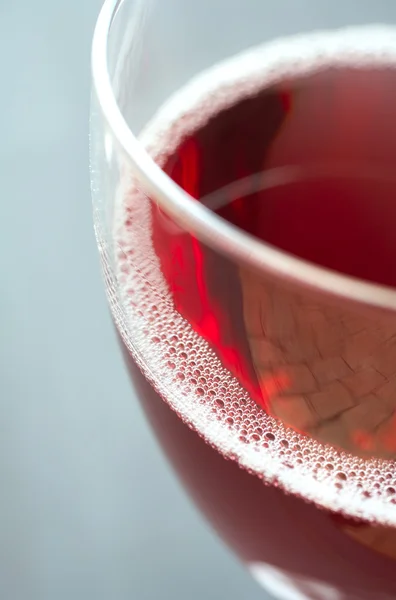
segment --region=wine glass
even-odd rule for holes
[[[91,127],[91,176],[95,229],[108,299],[126,364],[157,437],[194,501],[263,587],[282,600],[305,598],[316,600],[385,600],[396,597],[396,440],[396,273],[392,263],[396,255],[395,226],[396,82],[396,7],[387,2],[345,1],[336,5],[324,1],[284,0],[269,5],[258,0],[206,0],[196,3],[179,0],[106,0],[100,14],[93,42],[93,85]]]

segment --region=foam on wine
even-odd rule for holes
[[[318,443],[284,427],[260,408],[220,361],[207,342],[198,335],[174,308],[168,288],[152,244],[150,203],[130,175],[126,175],[117,196],[113,236],[115,259],[115,276],[109,266],[110,262],[103,251],[105,272],[108,276],[108,292],[115,320],[125,343],[146,377],[174,411],[223,455],[238,461],[240,465],[269,482],[275,482],[285,489],[332,510],[386,524],[396,524],[396,475],[393,461],[364,460]],[[394,69],[396,65],[396,28],[371,26],[330,32],[321,32],[272,42],[245,52],[212,68],[199,76],[178,92],[160,109],[141,135],[141,142],[161,167],[178,147],[183,139],[206,123],[210,117],[261,89],[288,78],[294,79],[334,65],[344,65],[354,67],[382,65]]]

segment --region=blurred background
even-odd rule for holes
[[[71,0],[62,3],[45,0],[0,1],[1,130],[0,163],[0,276],[0,598],[7,600],[128,600],[248,598],[253,600],[265,597],[199,516],[174,477],[145,422],[125,374],[107,309],[92,227],[88,164],[88,129],[90,86],[90,46],[95,20],[101,5],[101,0]]]
[[[90,84],[90,48],[95,20],[102,0],[70,0],[62,3],[45,0],[0,1],[0,56],[1,78],[0,109],[0,275],[0,598],[8,600],[118,600],[199,599],[256,600],[267,598],[217,538],[190,503],[170,469],[147,426],[123,368],[105,300],[92,226],[88,163],[88,131]],[[298,31],[300,9],[304,5],[304,18],[312,14],[312,27],[338,25],[327,0],[290,2],[293,15],[283,15],[273,2],[268,2],[269,20],[264,24],[267,37],[271,32],[271,18],[282,24],[283,32]],[[346,0],[347,22],[364,22],[382,13],[385,19],[395,13],[394,0]],[[202,1],[202,10],[208,10],[208,37],[204,43],[216,45],[216,25],[210,22],[210,0]],[[187,17],[189,0],[172,0],[172,5],[180,4],[182,19]],[[164,18],[177,18],[178,11],[164,12]],[[254,23],[255,35],[261,38],[261,24]]]

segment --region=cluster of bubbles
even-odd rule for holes
[[[112,242],[115,252],[115,274],[108,291],[114,317],[124,342],[150,383],[184,422],[227,458],[233,459],[254,475],[325,507],[349,515],[387,524],[396,524],[396,471],[391,461],[365,460],[307,438],[285,427],[258,407],[238,381],[222,364],[207,342],[198,335],[174,308],[151,238],[151,201],[141,192],[131,176],[126,176],[118,192]],[[240,80],[243,73],[248,84],[239,86],[233,97],[233,101],[252,92],[254,76],[261,87],[273,80],[276,64],[286,65],[293,76],[295,54],[305,57],[304,70],[330,64],[353,54],[356,62],[388,60],[391,53],[396,60],[396,35],[394,29],[378,28],[355,29],[327,34],[315,34],[292,40],[278,41],[234,58],[201,76],[175,96],[147,127],[142,139],[158,163],[162,164],[184,137],[222,106],[230,102],[230,96],[219,84],[227,85]],[[111,271],[106,257],[104,263],[105,271]]]

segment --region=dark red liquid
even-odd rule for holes
[[[276,596],[278,573],[284,574],[290,593],[299,592],[314,600],[326,600],[333,597],[342,600],[392,600],[396,595],[395,562],[365,547],[344,533],[343,527],[348,521],[317,508],[299,498],[283,493],[279,488],[264,485],[260,479],[240,468],[234,461],[226,460],[183,423],[180,419],[155,392],[145,379],[125,349],[125,361],[143,407],[160,443],[185,487],[197,505],[221,537],[248,566],[259,563],[266,565],[275,570],[265,582],[267,589]],[[308,581],[318,582],[337,591],[339,596],[321,595],[316,588],[309,587]],[[281,600],[290,598],[280,595]]]
[[[301,169],[289,181],[286,172],[284,185],[277,185],[264,191],[258,191],[256,181],[247,187],[245,195],[236,198],[231,191],[220,196],[225,206],[217,211],[222,217],[251,234],[285,251],[326,267],[357,277],[392,286],[396,285],[396,128],[394,116],[394,100],[396,92],[396,73],[390,69],[338,69],[334,68],[300,80],[286,82],[274,89],[264,89],[253,97],[241,101],[214,117],[201,129],[183,143],[177,154],[168,161],[167,172],[196,198],[202,199],[236,180],[261,172],[265,183],[265,171],[286,166],[297,166]]]
[[[183,142],[176,153],[167,160],[165,170],[196,199],[205,202],[206,197],[241,178],[283,166],[301,166],[300,176],[270,189],[258,189],[256,183],[241,196],[226,195],[218,212],[220,216],[262,240],[305,259],[347,274],[388,285],[396,285],[396,189],[394,176],[396,161],[396,122],[395,116],[396,72],[388,69],[345,69],[330,70],[261,91],[214,116],[201,128]],[[259,478],[241,469],[235,462],[225,459],[188,428],[147,383],[125,350],[125,358],[147,414],[160,441],[191,495],[226,542],[249,564],[262,563],[282,571],[307,598],[319,599],[364,600],[390,599],[396,596],[395,564],[391,559],[363,546],[345,533],[345,527],[358,525],[263,484]],[[260,404],[265,405],[254,367],[243,318],[242,295],[238,266],[176,227],[153,202],[152,207],[152,240],[175,307],[199,334],[210,343],[223,363]],[[329,595],[308,584],[308,579],[341,591],[339,595]]]

